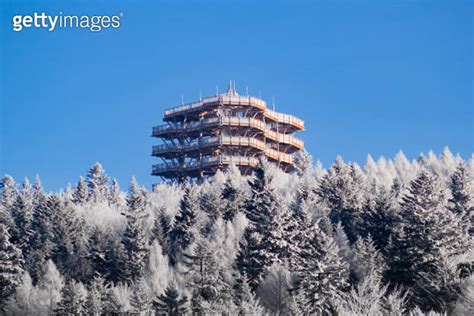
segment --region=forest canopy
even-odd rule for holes
[[[2,178],[0,189],[0,315],[117,315],[121,313],[147,315],[373,315],[474,314],[473,235],[474,159],[463,160],[446,149],[438,156],[431,152],[411,162],[401,152],[392,160],[381,158],[376,161],[369,156],[364,166],[345,161],[340,157],[326,169],[304,151],[296,158],[296,171],[288,174],[262,158],[251,176],[242,176],[236,166],[200,182],[162,183],[149,190],[141,186],[133,179],[124,193],[117,182],[109,177],[100,163],[96,163],[74,185],[55,193],[45,192],[38,176],[32,184],[26,178],[19,185],[8,174]]]

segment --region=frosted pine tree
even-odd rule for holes
[[[57,305],[55,312],[58,315],[76,315],[78,316],[86,314],[86,303],[87,291],[83,284],[70,279],[65,285],[62,290],[61,295],[61,299]]]
[[[144,221],[148,215],[146,207],[146,197],[143,189],[140,189],[135,179],[132,179],[131,186],[127,198],[127,209],[123,214],[126,218],[127,221],[125,230],[123,235],[122,242],[125,251],[124,258],[122,265],[122,271],[121,276],[126,282],[130,284],[134,281],[142,277],[145,269],[148,252],[148,242],[145,229],[144,228]]]
[[[204,238],[197,242],[189,253],[185,253],[183,259],[183,263],[185,270],[184,274],[187,281],[187,284],[192,293],[192,308],[195,313],[203,313],[203,307],[212,303],[225,304],[230,304],[232,299],[231,294],[231,288],[226,279],[224,269],[216,255],[216,251],[211,246]]]
[[[171,220],[165,213],[165,210],[161,207],[155,215],[152,232],[152,237],[150,241],[151,242],[157,241],[161,247],[164,254],[168,255],[170,251],[170,234],[172,229]]]
[[[81,176],[77,184],[74,188],[73,193],[73,202],[78,205],[83,205],[87,202],[89,195],[89,190],[87,186],[87,184],[82,176]]]
[[[222,204],[222,215],[224,220],[228,221],[232,221],[235,216],[238,212],[243,212],[245,205],[245,192],[239,180],[240,178],[240,171],[234,166],[232,166],[226,175],[226,180],[223,185],[220,196]]]
[[[106,174],[104,169],[101,164],[97,162],[89,170],[87,176],[87,184],[89,191],[89,200],[96,202],[103,201],[107,199],[109,195],[109,185],[108,187],[109,178]]]
[[[150,290],[148,286],[143,277],[141,277],[135,281],[132,287],[132,294],[130,303],[133,308],[133,312],[139,315],[148,315],[150,308],[151,303]]]
[[[22,192],[21,190],[18,195],[13,207],[13,216],[17,229],[18,233],[17,240],[13,240],[20,248],[24,257],[27,257],[31,246],[31,240],[34,232],[32,228],[33,208],[34,208],[33,193],[31,186],[27,178],[24,179]]]
[[[327,235],[320,229],[318,225],[314,225],[311,238],[307,240],[305,244],[304,251],[301,256],[304,260],[302,263],[302,269],[299,274],[300,278],[297,286],[302,292],[306,306],[305,307],[310,314],[321,314],[330,313],[333,308],[333,300],[337,299],[341,293],[348,285],[348,265],[342,261],[339,255],[339,250],[332,237]]]
[[[0,224],[5,224],[10,230],[10,234],[17,236],[16,227],[12,215],[12,211],[13,207],[18,195],[18,190],[16,184],[14,180],[11,176],[7,175],[0,181]]]
[[[398,221],[397,199],[398,191],[398,182],[396,180],[389,191],[382,187],[376,194],[368,199],[365,205],[362,215],[362,219],[361,232],[363,236],[367,236],[370,234],[377,249],[379,249],[384,253],[394,227]]]
[[[246,203],[246,213],[250,221],[250,223],[244,234],[244,239],[241,243],[241,248],[237,258],[237,266],[241,274],[247,274],[251,286],[254,290],[262,279],[266,267],[270,267],[273,263],[280,262],[288,258],[289,250],[289,245],[284,232],[287,231],[288,217],[287,209],[282,207],[278,196],[275,189],[272,184],[272,178],[269,172],[269,164],[265,160],[261,159],[255,170],[253,179],[249,180],[250,191],[250,195]]]
[[[388,247],[388,254],[391,259],[388,263],[388,269],[385,274],[386,280],[392,284],[402,286],[412,291],[410,299],[411,306],[417,305],[423,310],[427,311],[431,309],[442,311],[456,298],[456,272],[448,265],[449,260],[460,254],[468,241],[468,235],[462,228],[461,222],[454,214],[446,209],[444,200],[443,191],[439,179],[435,175],[423,170],[418,177],[411,182],[408,193],[404,196],[401,205],[401,214],[402,220]]]
[[[123,208],[125,206],[126,202],[122,192],[121,193],[120,188],[117,180],[114,178],[112,181],[109,192],[109,198],[108,196],[110,206],[119,209]]]
[[[87,315],[99,316],[103,314],[105,310],[107,299],[108,287],[106,286],[104,278],[100,276],[95,276],[90,284],[86,302],[87,308]]]
[[[245,274],[244,276],[240,276],[235,287],[234,301],[236,306],[238,306],[239,315],[264,315],[265,310],[264,310],[254,292],[252,291],[247,278]]]
[[[346,165],[341,157],[337,157],[336,161],[323,178],[319,187],[318,194],[321,201],[329,210],[331,220],[334,224],[340,221],[351,243],[355,242],[358,234],[360,226],[362,209],[364,198],[363,176],[359,167],[355,164]]]
[[[164,293],[156,298],[153,303],[153,306],[157,315],[177,316],[181,316],[186,314],[189,310],[188,305],[188,298],[179,291],[174,284],[170,284],[166,289]]]
[[[351,271],[353,276],[357,282],[363,281],[366,278],[371,277],[375,280],[380,280],[385,269],[385,261],[383,257],[380,252],[376,249],[375,245],[370,235],[368,237],[364,238],[359,237],[356,242],[353,246],[354,250],[354,256],[351,262]]]
[[[184,195],[181,201],[179,211],[175,218],[174,226],[170,233],[170,261],[172,265],[176,264],[182,255],[195,240],[198,232],[198,227],[196,227],[198,223],[198,218],[200,210],[199,207],[199,203],[196,188],[189,185],[185,189]]]
[[[103,228],[97,226],[92,229],[92,232],[89,237],[88,248],[88,252],[87,256],[92,268],[93,272],[98,275],[103,276],[107,276],[108,270],[109,269],[108,264],[106,257],[106,253],[108,248],[108,243],[107,234],[103,232]]]
[[[16,289],[20,284],[23,271],[22,267],[23,261],[21,251],[15,245],[10,242],[10,236],[7,228],[4,224],[0,223],[0,311],[4,311],[5,305],[9,297],[14,294]]]
[[[57,304],[61,301],[62,294],[62,290],[64,286],[64,280],[62,276],[56,267],[52,260],[48,260],[45,265],[43,274],[38,284],[41,294],[45,298],[44,303],[48,315],[53,314],[53,311],[57,308]]]
[[[474,235],[474,207],[472,199],[471,188],[471,181],[468,172],[463,163],[460,163],[450,178],[450,188],[452,197],[449,200],[449,204],[448,206],[449,210],[461,217],[465,228],[469,233],[472,238]]]

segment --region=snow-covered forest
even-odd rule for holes
[[[125,193],[98,163],[91,167],[85,177],[58,193],[48,193],[43,190],[39,176],[31,185],[27,178],[18,184],[8,175],[2,179],[0,193],[0,314],[13,315],[270,315],[407,315],[439,314],[474,315],[474,286],[472,240],[474,159],[463,160],[446,149],[438,157],[431,152],[411,162],[400,152],[393,160],[368,158],[364,166],[345,162],[339,157],[326,169],[304,152],[297,157],[297,172],[286,174],[262,159],[251,176],[241,176],[236,166],[199,184],[158,184],[150,191],[132,180]]]

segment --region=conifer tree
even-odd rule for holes
[[[62,290],[61,295],[61,299],[57,305],[55,311],[57,315],[69,315],[80,316],[86,314],[86,303],[87,291],[82,283],[71,280],[65,284]]]
[[[118,181],[114,178],[112,181],[109,194],[109,205],[113,207],[118,207],[116,208],[121,209],[125,204],[126,203],[122,193],[119,186]]]
[[[90,235],[88,245],[88,252],[87,256],[91,264],[92,269],[95,274],[106,277],[109,270],[106,254],[109,245],[108,244],[107,234],[103,230],[101,227],[97,226],[93,228],[93,229]]]
[[[18,195],[18,190],[16,184],[14,180],[11,176],[7,175],[0,181],[0,224],[6,225],[9,229],[11,235],[15,236],[17,235],[16,228],[12,214],[13,207]]]
[[[122,264],[122,274],[121,276],[126,282],[131,283],[142,276],[146,265],[146,261],[148,253],[148,242],[144,227],[144,220],[148,215],[146,208],[146,197],[142,189],[139,188],[134,178],[131,185],[127,198],[127,209],[124,215],[127,220],[125,231],[122,240],[125,252],[124,262]]]
[[[160,245],[164,254],[168,255],[170,251],[170,236],[172,228],[171,221],[169,217],[165,214],[163,209],[160,209],[155,216],[154,221],[152,232],[152,237],[150,241],[151,243],[156,240]]]
[[[220,196],[222,204],[222,215],[224,220],[228,221],[232,221],[235,216],[238,212],[244,211],[245,203],[245,192],[238,183],[237,179],[240,175],[240,171],[234,170],[235,166],[233,166],[226,175],[226,180],[222,188]]]
[[[288,258],[290,248],[286,239],[285,234],[287,227],[288,215],[286,209],[282,208],[274,188],[271,182],[271,177],[268,171],[269,166],[267,162],[261,159],[255,171],[254,179],[248,181],[251,189],[251,193],[246,203],[246,213],[250,221],[250,225],[246,229],[239,253],[237,259],[237,266],[241,274],[247,274],[251,287],[255,290],[262,279],[265,271],[265,267],[270,267],[273,263],[280,262]]]
[[[96,202],[104,201],[108,198],[109,194],[109,188],[108,186],[109,178],[106,174],[104,169],[101,164],[97,162],[90,168],[87,177],[87,184],[89,191],[89,200]]]
[[[329,209],[331,221],[335,224],[340,221],[351,243],[355,242],[359,233],[364,194],[363,181],[363,177],[358,166],[352,163],[346,166],[341,157],[337,157],[335,164],[329,169],[327,173],[322,179],[318,191],[318,195],[322,203]]]
[[[198,231],[196,226],[198,222],[199,206],[197,193],[194,187],[187,186],[180,204],[180,208],[178,213],[175,217],[175,223],[173,228],[170,233],[170,264],[175,265],[181,256],[195,240]]]
[[[158,296],[153,303],[154,308],[157,315],[178,316],[185,315],[188,311],[188,298],[184,295],[179,292],[175,285],[170,284],[162,295]]]
[[[73,202],[78,205],[83,205],[87,202],[89,195],[89,190],[87,186],[87,184],[82,176],[81,176],[77,184],[74,189],[73,194]]]
[[[348,285],[348,268],[347,264],[343,262],[339,256],[339,250],[332,237],[322,232],[318,225],[314,225],[312,231],[311,238],[306,241],[302,255],[303,261],[301,264],[300,279],[297,286],[302,292],[306,306],[305,307],[310,314],[324,314],[329,313],[333,308],[333,300],[337,299],[341,293]]]
[[[87,314],[90,315],[99,316],[103,314],[105,310],[105,306],[107,301],[107,297],[108,289],[105,283],[104,278],[97,274],[93,279],[89,287],[89,289],[86,302],[87,302]]]
[[[394,285],[399,285],[413,291],[409,301],[411,306],[417,305],[423,310],[427,311],[431,309],[438,311],[444,310],[456,297],[455,272],[448,266],[446,261],[458,255],[463,250],[468,239],[467,234],[461,227],[461,223],[457,217],[446,209],[442,189],[438,178],[426,171],[422,171],[417,178],[411,182],[408,193],[404,196],[401,206],[401,222],[388,247],[388,269],[385,274],[386,281]]]
[[[44,302],[48,311],[47,310],[47,314],[53,314],[54,310],[57,308],[57,304],[61,301],[61,296],[62,290],[64,286],[64,280],[62,276],[56,267],[52,260],[49,259],[45,264],[44,268],[44,272],[42,273],[41,278],[38,283],[38,286],[41,291],[46,294],[46,302]]]
[[[352,275],[358,283],[368,277],[373,277],[374,280],[380,280],[385,269],[385,262],[383,257],[376,247],[370,235],[365,238],[359,237],[354,244],[354,256],[351,262],[351,269]]]
[[[377,192],[373,201],[368,200],[365,205],[364,211],[362,215],[362,221],[361,234],[366,237],[370,234],[377,249],[385,253],[385,249],[392,233],[394,227],[398,221],[398,212],[396,208],[397,182],[395,182],[389,192],[383,188]]]
[[[239,310],[239,315],[264,315],[264,309],[259,302],[259,301],[254,292],[252,291],[247,278],[245,274],[239,278],[236,285],[234,297],[235,303]]]
[[[43,192],[39,182],[36,182],[35,195],[36,196],[32,223],[32,228],[34,232],[31,243],[31,252],[28,254],[27,263],[28,270],[35,284],[40,278],[43,270],[41,269],[52,256],[55,245],[54,244],[54,224],[56,215],[53,201],[60,202],[57,198],[48,197]]]
[[[13,294],[20,283],[23,271],[22,267],[23,261],[21,252],[15,245],[10,242],[10,236],[7,228],[4,224],[0,223],[0,311],[4,311],[5,304],[8,298]]]
[[[17,239],[12,241],[17,244],[22,251],[23,256],[27,257],[31,244],[31,240],[34,232],[32,228],[32,221],[34,204],[33,198],[33,194],[32,189],[27,178],[25,178],[22,191],[18,195],[13,207],[13,215],[16,226],[18,232]]]
[[[462,219],[465,228],[469,233],[472,238],[474,235],[474,206],[472,200],[472,194],[470,193],[471,185],[468,173],[463,163],[458,165],[455,171],[452,175],[450,179],[450,188],[452,197],[449,200],[449,210],[455,214],[459,215]]]
[[[216,256],[216,252],[205,239],[200,239],[195,245],[190,252],[184,254],[183,263],[186,269],[185,275],[188,282],[188,287],[192,292],[192,307],[194,312],[202,313],[202,301],[208,304],[212,303],[227,304],[231,301],[231,287],[226,281],[224,275],[224,268],[219,264],[219,260]]]
[[[151,302],[150,291],[143,277],[141,277],[134,282],[132,289],[132,294],[131,298],[130,303],[133,308],[134,312],[140,315],[147,315],[148,311],[149,311]]]

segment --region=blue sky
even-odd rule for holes
[[[181,93],[186,103],[198,99],[200,89],[203,95],[213,95],[218,84],[222,91],[229,80],[235,80],[241,93],[248,85],[249,93],[270,101],[274,97],[278,111],[291,113],[305,119],[307,130],[300,134],[311,154],[328,166],[338,154],[349,160],[363,163],[367,155],[392,157],[401,149],[411,159],[432,148],[438,154],[445,146],[467,158],[473,151],[473,1],[260,1],[165,1],[0,1],[0,117],[0,174],[10,173],[17,181],[39,174],[47,190],[56,190],[76,181],[96,161],[102,162],[110,176],[116,177],[125,189],[133,175],[147,187],[158,180],[150,175],[152,164],[158,161],[150,155],[152,145],[159,141],[150,137],[152,125],[161,124],[163,109],[181,103]],[[48,14],[107,15],[123,14],[121,28],[94,33],[86,30],[57,30],[53,32],[29,29],[16,33],[12,31],[12,16],[44,12]]]

